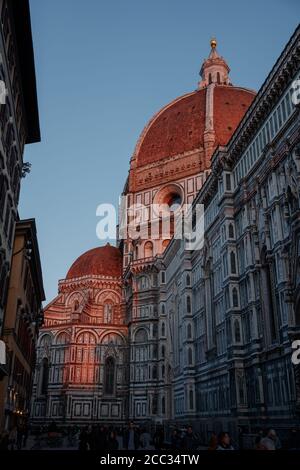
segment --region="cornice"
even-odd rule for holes
[[[110,286],[120,286],[122,282],[122,277],[118,278],[109,276],[101,276],[93,275],[91,276],[84,276],[79,278],[75,278],[67,280],[60,280],[58,284],[58,292],[61,293],[74,291],[80,289],[96,288],[101,289],[106,288]]]

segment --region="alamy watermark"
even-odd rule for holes
[[[291,359],[293,364],[295,365],[299,365],[300,363],[300,339],[292,342],[292,349],[295,351],[292,353],[292,357]]]
[[[96,210],[96,215],[101,218],[96,227],[96,231],[97,237],[101,240],[114,239],[125,240],[129,239],[134,240],[163,240],[172,238],[177,239],[184,240],[186,250],[198,250],[203,247],[204,237],[204,204],[186,204],[169,206],[168,204],[151,204],[149,207],[142,204],[133,204],[128,206],[126,196],[121,196],[118,212],[118,234],[116,229],[117,225],[117,212],[114,205],[108,203],[99,205]]]
[[[300,104],[300,79],[296,79],[298,80],[294,80],[291,87],[293,90],[293,92],[291,96],[292,103],[296,106]]]
[[[4,81],[2,80],[0,80],[0,104],[6,104],[6,98],[8,94],[8,90],[7,89]]]

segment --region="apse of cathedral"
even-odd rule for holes
[[[175,99],[156,113],[142,131],[132,156],[123,195],[128,204],[142,204],[147,212],[140,224],[141,237],[120,239],[116,247],[109,245],[94,248],[79,256],[58,286],[58,295],[45,309],[45,321],[39,337],[32,414],[33,423],[57,422],[62,424],[105,423],[122,424],[130,420],[142,423],[192,423],[204,436],[212,430],[229,429],[234,436],[239,426],[259,426],[261,422],[290,427],[296,422],[300,403],[299,373],[290,361],[290,339],[300,329],[299,248],[299,194],[296,180],[299,174],[299,115],[291,100],[292,84],[299,73],[299,30],[297,30],[258,93],[231,83],[228,63],[218,52],[216,39],[211,39],[211,52],[202,65],[197,89]],[[199,250],[185,250],[183,242],[163,233],[155,239],[148,236],[149,217],[159,224],[159,219],[151,210],[152,204],[203,204],[205,208],[205,245]]]

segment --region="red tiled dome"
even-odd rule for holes
[[[159,161],[163,159],[196,149],[202,146],[205,127],[206,93],[206,87],[194,92],[184,95],[167,105],[152,118],[142,133],[135,150],[135,156],[137,160],[137,166],[141,166]],[[214,128],[216,135],[216,146],[226,144],[232,135],[254,98],[255,92],[243,88],[225,85],[216,85],[214,91]]]
[[[76,278],[91,275],[113,276],[117,277],[121,276],[122,270],[122,257],[119,249],[108,244],[106,246],[94,248],[81,255],[72,265],[67,274],[66,279]]]

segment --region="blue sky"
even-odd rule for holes
[[[36,217],[47,303],[57,294],[57,280],[63,278],[73,261],[83,252],[100,244],[96,236],[96,208],[98,204],[110,202],[116,204],[126,179],[131,155],[140,132],[152,115],[171,100],[196,88],[202,61],[209,53],[209,41],[212,36],[217,36],[219,53],[226,59],[231,69],[232,83],[258,90],[300,20],[298,0],[275,0],[243,2],[234,0],[208,2],[200,0],[85,0],[30,0],[42,142],[27,146],[24,160],[32,162],[32,171],[21,183],[20,218]]]

